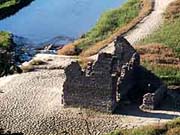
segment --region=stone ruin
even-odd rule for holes
[[[122,37],[117,37],[116,41],[114,41],[114,46],[115,48],[113,54],[103,53],[99,54],[98,58],[94,63],[89,63],[87,69],[85,70],[82,69],[78,62],[73,62],[65,68],[66,80],[64,84],[62,99],[62,104],[66,107],[77,107],[88,108],[103,112],[108,112],[112,113],[116,108],[118,104],[124,101],[135,102],[139,103],[141,109],[155,109],[160,103],[166,92],[166,87],[162,81],[156,76],[152,73],[140,65],[140,57],[136,50],[131,46],[127,40]]]

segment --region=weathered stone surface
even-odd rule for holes
[[[148,93],[143,96],[143,102],[141,106],[140,105],[140,109],[144,110],[148,109],[152,110],[156,108],[158,105],[159,107],[159,105],[164,97],[164,96],[166,93],[167,88],[166,87],[165,85],[161,85],[154,93]]]
[[[78,106],[88,108],[92,108],[96,110],[107,112],[112,111],[111,106],[112,108],[112,90],[111,92],[112,87],[111,70],[111,59],[110,55],[105,54],[101,54],[99,57],[99,61],[98,59],[92,66],[92,71],[87,77],[85,72],[83,72],[81,68],[77,62],[74,62],[65,69],[66,78],[67,78],[65,83],[64,86],[64,96],[65,106]]]
[[[64,105],[68,107],[82,107],[94,109],[99,111],[108,112],[113,112],[119,102],[123,101],[128,101],[137,102],[138,100],[144,104],[140,107],[143,109],[153,109],[157,107],[162,99],[166,91],[166,86],[164,86],[161,80],[152,73],[144,68],[140,64],[140,56],[133,47],[129,44],[127,40],[122,37],[117,37],[114,43],[115,47],[114,53],[112,54],[103,53],[99,54],[98,59],[94,63],[90,63],[85,71],[82,70],[78,62],[74,62],[68,66],[65,70],[66,77],[66,81],[64,84]]]

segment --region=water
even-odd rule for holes
[[[3,30],[11,32],[16,35],[24,37],[34,42],[38,43],[48,41],[58,36],[64,37],[77,38],[90,29],[96,22],[102,13],[107,10],[113,8],[119,7],[125,0],[36,0],[28,6],[24,8],[14,15],[0,21],[0,30]]]

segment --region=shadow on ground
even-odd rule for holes
[[[125,104],[127,105],[123,104],[125,105],[118,105],[120,106],[116,109],[115,114],[126,115],[131,116],[144,117],[148,118],[152,118],[167,119],[167,120],[169,119],[173,119],[179,117],[180,117],[180,110],[176,110],[175,108],[174,111],[171,107],[171,109],[169,109],[164,106],[163,106],[157,110],[150,111],[146,110],[148,111],[143,111],[139,109],[139,105],[137,104]]]

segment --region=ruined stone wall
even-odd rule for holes
[[[143,102],[143,106],[148,107],[153,110],[157,106],[158,106],[163,97],[166,90],[165,86],[164,86],[162,81],[152,73],[140,65],[140,56],[133,47],[129,44],[127,40],[121,37],[117,37],[116,41],[114,42],[115,46],[115,50],[113,54],[102,53],[98,55],[98,59],[93,63],[89,63],[88,68],[83,72],[78,62],[74,62],[68,66],[65,70],[66,77],[66,81],[64,85],[64,105],[68,107],[82,107],[89,108],[104,112],[112,112],[116,108],[117,104],[123,100],[127,100],[133,102],[137,100],[142,100],[139,102]]]
[[[144,110],[149,109],[147,110],[152,110],[158,107],[160,104],[166,93],[167,89],[165,85],[161,85],[155,92],[151,93],[146,93],[143,97],[143,102],[141,106],[140,105],[140,109]]]
[[[77,62],[76,63],[72,63],[69,67],[66,68],[65,72],[67,77],[66,81],[64,85],[64,96],[65,106],[92,108],[98,111],[108,112],[112,112],[113,103],[112,94],[112,83],[111,70],[111,66],[112,56],[107,54],[101,54],[96,62],[92,66],[92,73],[91,71],[87,76],[85,72],[82,72],[81,68]]]

